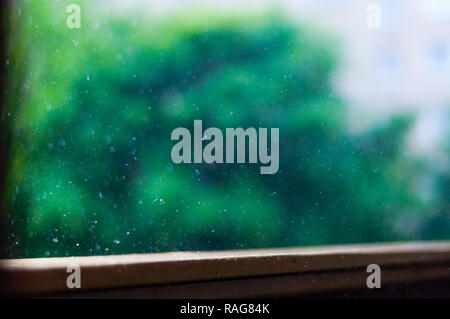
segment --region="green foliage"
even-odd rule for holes
[[[394,231],[393,221],[404,213],[420,214],[422,203],[411,189],[414,167],[401,153],[403,138],[411,121],[400,118],[363,135],[351,135],[345,129],[346,107],[330,86],[330,76],[337,64],[331,40],[310,28],[292,25],[276,14],[260,16],[224,16],[207,14],[167,18],[161,21],[110,19],[93,10],[87,10],[80,30],[65,28],[65,2],[30,2],[22,5],[22,49],[29,55],[12,57],[10,61],[26,66],[27,72],[22,105],[16,95],[9,100],[15,123],[12,161],[8,181],[7,206],[11,228],[9,256],[24,257],[134,253],[179,250],[229,249],[378,241],[417,238],[417,234],[402,237]],[[260,175],[256,165],[220,165],[172,164],[170,133],[176,127],[192,128],[194,119],[202,119],[205,127],[280,127],[280,171],[275,175]],[[100,27],[91,27],[100,18]]]

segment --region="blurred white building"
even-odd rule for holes
[[[432,152],[441,147],[449,135],[450,117],[450,0],[309,0],[295,1],[291,0],[284,3],[290,15],[318,23],[338,34],[342,40],[342,52],[343,62],[335,78],[335,86],[352,107],[350,125],[357,129],[371,123],[373,119],[400,111],[409,111],[418,115],[417,125],[411,135],[409,143],[413,151]],[[373,17],[374,11],[367,9],[374,4],[379,10],[379,28],[367,21]]]

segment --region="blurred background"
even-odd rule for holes
[[[245,1],[140,1],[16,0],[5,20],[8,25],[5,104],[2,113],[2,129],[8,130],[8,153],[2,155],[7,165],[6,182],[1,201],[7,246],[3,257],[14,258],[159,252],[163,251],[236,249],[392,241],[450,239],[450,164],[450,2],[445,0]],[[194,119],[203,119],[203,127],[278,127],[280,131],[280,169],[276,175],[261,175],[256,164],[172,164],[170,132],[179,126],[192,129]],[[73,3],[81,7],[81,28],[68,28],[66,8]],[[369,24],[371,3],[379,8],[379,26]]]

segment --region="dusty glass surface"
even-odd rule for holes
[[[2,115],[2,128],[9,130],[7,179],[2,203],[7,239],[6,257],[35,257],[137,253],[183,250],[213,250],[432,239],[450,239],[449,198],[450,8],[447,1],[380,1],[372,8],[369,1],[290,1],[247,3],[240,1],[94,1],[17,1],[7,18],[8,34],[6,102]],[[212,126],[223,132],[223,159],[227,153],[225,137],[226,128],[279,128],[279,168],[272,174],[261,174],[262,163],[259,152],[254,164],[249,156],[251,139],[247,139],[244,163],[194,162],[195,147],[205,150],[211,138],[207,133],[194,142],[194,120],[202,121],[203,132]],[[191,163],[175,163],[171,154],[176,141],[170,138],[176,128],[186,128],[192,136]],[[268,136],[267,154],[275,153]],[[265,148],[258,134],[258,151]]]

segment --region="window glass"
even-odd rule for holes
[[[425,77],[448,62],[446,46],[429,44],[450,34],[441,24],[450,22],[450,14],[437,19],[421,19],[434,11],[422,1],[374,1],[346,0],[342,7],[334,1],[124,1],[38,0],[14,2],[5,22],[8,26],[5,101],[2,113],[6,170],[2,204],[6,249],[3,256],[9,258],[142,253],[187,250],[216,250],[436,239],[450,239],[449,199],[450,173],[448,158],[450,77]],[[390,32],[394,18],[396,34]]]

